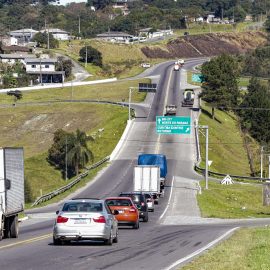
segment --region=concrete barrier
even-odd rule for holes
[[[129,132],[131,128],[134,121],[135,120],[128,120],[127,123],[126,127],[118,143],[114,149],[110,156],[110,161],[114,160],[122,147],[123,147],[123,145],[127,138]]]
[[[80,86],[96,84],[104,83],[113,82],[117,81],[117,78],[109,78],[111,79],[97,80],[93,81],[77,82],[65,82],[62,86],[62,83],[53,84],[49,84],[41,86],[42,85],[26,87],[14,88],[10,88],[2,89],[1,88],[0,93],[4,93],[11,90],[30,91],[35,90],[39,90],[55,88],[69,87],[76,86]]]

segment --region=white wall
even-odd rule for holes
[[[56,0],[56,2],[52,2],[53,5],[66,5],[72,3],[87,3],[87,0]]]
[[[26,72],[32,72],[49,71],[55,71],[55,65],[53,64],[44,64],[42,63],[40,68],[40,64],[36,63],[27,63],[26,66]],[[35,67],[32,67],[32,65],[35,65]],[[50,67],[44,67],[48,65]]]
[[[60,33],[52,33],[53,37],[58,40],[69,40],[69,35],[68,34]]]

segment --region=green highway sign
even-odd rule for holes
[[[201,83],[204,81],[204,76],[201,74],[192,74],[192,82],[196,82]]]
[[[159,134],[190,134],[191,132],[191,119],[190,117],[172,116],[174,117],[168,116],[157,116],[156,119],[156,132]]]

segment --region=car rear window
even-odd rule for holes
[[[149,194],[144,194],[146,198],[151,198],[151,195]]]
[[[131,198],[133,202],[138,203],[139,203],[144,200],[142,195],[140,194],[120,194],[120,196],[130,197]]]
[[[132,204],[130,200],[126,199],[110,199],[106,200],[107,205],[110,206],[132,206]]]
[[[103,208],[102,203],[90,202],[71,202],[69,203],[65,203],[62,210],[66,212],[102,212],[103,210]]]

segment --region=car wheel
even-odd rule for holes
[[[116,232],[116,236],[113,240],[113,243],[118,243],[118,228]]]
[[[62,241],[61,240],[54,237],[53,238],[53,244],[56,245],[61,245],[62,243]]]
[[[133,229],[139,229],[139,219],[136,224],[133,225]]]
[[[143,222],[148,222],[148,213],[145,217],[144,215]]]
[[[110,233],[109,239],[106,239],[104,242],[105,244],[111,246],[113,242],[112,229]]]

